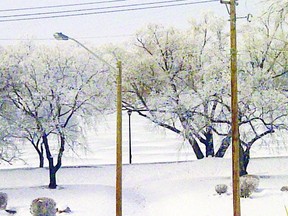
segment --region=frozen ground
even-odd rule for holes
[[[149,164],[125,165],[123,169],[123,216],[189,216],[193,215],[202,216],[232,216],[232,208],[230,159],[219,159],[209,158],[201,161],[160,164]],[[78,168],[64,168],[59,171],[58,178],[59,188],[55,190],[46,189],[48,173],[47,169],[6,169],[0,171],[1,191],[7,193],[9,197],[9,207],[17,210],[19,215],[24,216],[29,215],[29,205],[33,199],[44,196],[53,198],[62,210],[68,205],[73,212],[72,216],[115,216],[115,165],[103,165],[94,167]],[[258,191],[253,194],[251,198],[241,199],[242,209],[242,216],[286,216],[284,206],[288,204],[288,192],[281,192],[280,188],[284,185],[288,185],[288,159],[283,157],[278,159],[255,159],[251,161],[250,172],[259,175],[261,179]],[[224,183],[229,185],[228,193],[220,196],[214,190],[215,184]],[[3,211],[1,215],[6,215]]]
[[[124,165],[123,170],[123,215],[128,216],[232,216],[231,167],[231,161],[229,157],[222,159],[209,158],[199,161],[193,161],[190,148],[186,148],[181,139],[175,135],[168,132],[164,133],[144,122],[135,115],[132,119],[132,130],[133,160],[138,164]],[[0,191],[9,195],[8,208],[17,210],[19,216],[30,216],[29,207],[33,199],[44,196],[54,198],[59,208],[64,209],[67,205],[71,208],[73,216],[115,216],[115,162],[115,128],[113,118],[104,122],[95,135],[89,135],[89,143],[91,151],[81,155],[81,158],[73,158],[71,153],[65,154],[64,167],[58,173],[58,189],[54,190],[47,189],[48,179],[48,170],[36,168],[37,158],[33,156],[33,151],[27,149],[23,156],[27,162],[26,166],[18,162],[15,166],[2,166],[0,173]],[[280,188],[288,183],[288,157],[266,158],[258,158],[262,155],[258,152],[257,158],[252,159],[249,166],[249,172],[260,176],[260,183],[258,191],[253,194],[251,198],[241,199],[242,216],[286,216],[284,205],[288,206],[288,192],[281,192]],[[124,163],[128,162],[127,151],[128,118],[124,116],[124,135],[123,139]],[[224,183],[229,185],[228,193],[220,196],[214,190],[215,184]],[[183,161],[185,162],[162,163],[147,163],[151,162],[168,161]],[[264,156],[271,155],[263,146],[262,151]],[[85,167],[71,167],[71,165],[89,165]],[[278,152],[279,148],[274,148],[273,153]],[[7,215],[4,211],[0,215]],[[141,162],[146,162],[146,164],[139,164]]]

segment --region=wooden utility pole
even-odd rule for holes
[[[234,216],[241,216],[240,200],[239,171],[239,134],[238,117],[238,113],[237,80],[237,50],[236,27],[236,0],[230,0],[230,27],[231,57],[231,96],[232,118],[232,157],[233,191],[233,206]]]
[[[122,66],[121,61],[118,61],[117,64],[118,71],[117,80],[117,123],[116,132],[117,130],[116,139],[116,157],[117,155],[116,164],[116,216],[122,216]]]

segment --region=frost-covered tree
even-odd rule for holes
[[[265,137],[279,131],[287,133],[288,125],[287,95],[288,73],[288,55],[287,32],[288,28],[287,21],[287,3],[282,2],[268,1],[269,5],[263,14],[252,22],[242,27],[239,34],[239,55],[238,59],[239,89],[239,112],[241,165],[241,175],[247,174],[247,166],[249,162],[250,154],[250,150],[253,144]],[[223,142],[219,149],[217,156],[223,157],[230,143],[230,138],[227,142]],[[231,124],[227,117],[227,126]]]
[[[42,143],[41,135],[37,131],[36,127],[32,125],[35,123],[29,119],[23,114],[21,110],[17,109],[14,105],[12,101],[8,100],[7,93],[6,91],[2,96],[5,100],[2,103],[2,108],[0,114],[1,118],[3,122],[1,125],[2,134],[6,139],[10,140],[10,148],[12,143],[16,147],[19,143],[23,144],[26,142],[32,144],[38,155],[39,159],[39,167],[44,167],[44,151]],[[21,149],[19,146],[19,150]]]
[[[287,87],[288,81],[288,52],[287,34],[288,28],[288,3],[282,2],[268,1],[268,8],[262,16],[255,20],[254,24],[248,29],[248,25],[243,31],[243,40],[240,49],[244,51],[243,56],[240,55],[240,66],[239,75],[248,77],[244,79],[240,79],[240,89],[239,112],[242,152],[244,167],[243,174],[247,173],[246,168],[249,161],[251,146],[258,140],[268,135],[280,130],[287,134],[288,124],[288,109],[287,105],[288,101]]]
[[[11,110],[7,103],[5,99],[5,88],[4,84],[3,79],[1,79],[0,84],[0,111],[1,109],[0,116],[0,126],[1,124],[0,131],[0,163],[4,162],[5,163],[12,164],[12,162],[19,159],[20,153],[19,149],[16,142],[14,141],[16,140],[11,137],[13,136],[15,131],[17,130],[13,121],[11,123],[10,121],[4,113],[8,113]]]
[[[139,114],[148,118],[155,123],[179,134],[188,140],[199,160],[204,157],[200,143],[205,145],[206,156],[223,157],[231,142],[230,67],[230,59],[228,37],[224,30],[224,21],[210,15],[204,17],[200,23],[192,22],[189,30],[183,31],[172,28],[167,29],[161,26],[153,25],[138,33],[137,38],[128,54],[122,55],[128,59],[124,67],[125,85],[124,101],[127,108],[138,110]],[[239,30],[239,54],[238,58],[239,90],[239,115],[241,154],[241,175],[246,174],[252,145],[266,136],[273,133],[277,130],[287,129],[287,36],[287,14],[286,9],[275,9],[274,3],[265,15]],[[214,154],[215,143],[212,136],[216,134],[223,137],[220,146]]]
[[[6,91],[5,97],[13,108],[17,110],[17,118],[22,122],[18,122],[20,130],[17,137],[29,139],[32,144],[39,145],[43,144],[44,149],[49,166],[49,173],[50,179],[49,188],[56,188],[56,174],[62,164],[62,159],[63,153],[67,145],[71,147],[79,142],[82,134],[85,121],[92,121],[94,116],[98,113],[103,112],[109,105],[111,91],[108,84],[109,78],[109,71],[101,68],[95,59],[87,54],[76,49],[68,48],[56,48],[25,46],[17,46],[5,50],[1,56],[1,72],[5,81]]]
[[[206,15],[201,23],[191,22],[191,28],[186,31],[182,31],[172,28],[167,29],[161,26],[151,25],[145,30],[138,33],[137,40],[132,49],[132,56],[128,57],[131,61],[124,66],[127,84],[124,99],[126,106],[138,110],[147,110],[149,114],[142,112],[139,113],[159,125],[182,135],[189,142],[193,149],[197,158],[200,159],[204,157],[200,144],[204,145],[206,157],[214,155],[213,130],[215,130],[214,123],[210,119],[217,119],[222,110],[218,101],[219,95],[228,94],[229,88],[229,58],[228,53],[224,50],[227,45],[227,36],[224,32],[224,21],[215,17]]]
[[[0,165],[2,162],[5,163],[12,164],[14,160],[19,160],[20,152],[19,148],[12,137],[11,130],[14,131],[14,127],[12,130],[9,120],[8,122],[4,117],[0,116],[0,125],[1,123],[0,132]]]

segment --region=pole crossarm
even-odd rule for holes
[[[232,3],[236,5],[234,6],[238,6],[238,0],[220,0],[220,3],[223,4],[233,4],[230,2],[235,1]]]
[[[223,4],[230,4],[230,0],[220,0],[220,3]]]

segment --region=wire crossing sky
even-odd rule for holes
[[[0,10],[0,12],[20,11],[31,10],[47,9],[52,8],[70,7],[92,5],[97,4],[101,4],[105,3],[105,4],[109,3],[118,2],[124,2],[128,0],[109,0],[107,1],[103,1],[89,2],[83,3],[67,4],[55,5],[51,5],[35,7],[29,7],[17,8],[13,8],[2,10]]]
[[[194,19],[199,19],[203,13],[211,13],[226,18],[228,23],[229,16],[225,7],[219,0],[133,0],[86,0],[84,3],[77,0],[25,0],[25,5],[22,0],[0,0],[0,26],[1,30],[0,41],[0,45],[7,45],[16,43],[22,40],[31,40],[40,43],[52,44],[61,43],[54,40],[52,35],[56,32],[61,32],[77,39],[84,39],[80,42],[86,42],[98,45],[109,43],[117,43],[125,41],[133,35],[140,29],[152,23],[167,26],[173,26],[177,28],[186,28],[189,24],[189,20]],[[261,0],[239,0],[239,5],[237,11],[239,16],[245,16],[249,13],[254,15],[259,8]],[[239,22],[245,22],[240,19]]]
[[[0,16],[0,22],[19,21],[39,19],[58,18],[76,16],[91,15],[107,13],[111,13],[122,12],[142,10],[152,9],[156,9],[168,7],[175,7],[180,6],[200,4],[218,2],[218,0],[204,0],[200,1],[178,0],[170,0],[168,1],[160,1],[147,3],[143,3],[123,5],[108,6],[102,7],[91,8],[79,9],[67,10],[47,12],[30,13],[18,14]],[[89,12],[82,13],[85,11],[93,11]],[[25,17],[23,18],[14,18],[16,17]],[[43,15],[51,15],[49,16],[41,16]],[[76,12],[83,12],[81,13],[74,13]],[[178,3],[182,1],[184,3]],[[55,14],[61,14],[59,15],[53,15]],[[6,19],[11,18],[13,19]],[[104,2],[99,2],[102,3]],[[80,4],[83,5],[85,4]],[[64,5],[59,5],[62,6]],[[53,6],[56,7],[58,6]]]

